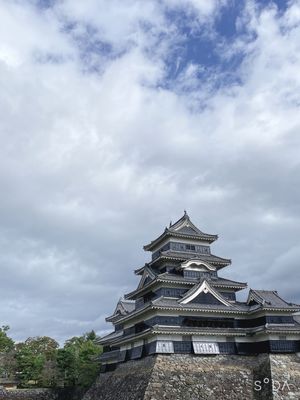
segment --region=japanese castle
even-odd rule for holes
[[[247,301],[241,302],[236,300],[236,293],[246,288],[248,284],[222,278],[219,274],[223,268],[231,264],[231,260],[219,257],[211,253],[210,245],[218,239],[217,235],[204,233],[195,226],[185,211],[182,218],[168,228],[156,239],[144,246],[144,250],[152,252],[151,261],[134,272],[141,278],[137,289],[127,294],[118,303],[113,314],[105,319],[114,324],[114,331],[98,341],[103,345],[104,351],[100,359],[103,371],[113,370],[118,363],[160,353],[182,353],[200,355],[228,354],[285,353],[293,353],[300,352],[300,326],[294,314],[300,311],[300,306],[283,300],[276,291],[250,289]]]

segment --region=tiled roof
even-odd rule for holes
[[[102,344],[127,341],[138,336],[144,336],[151,332],[154,333],[177,334],[186,335],[192,334],[203,335],[221,335],[232,336],[230,335],[238,336],[242,335],[244,336],[250,333],[255,334],[260,334],[265,332],[270,333],[277,333],[291,334],[300,333],[300,329],[299,325],[291,326],[284,325],[280,326],[264,326],[249,328],[231,328],[209,327],[200,327],[178,326],[172,326],[156,325],[138,334],[133,334],[126,336],[122,336],[122,334],[117,335],[114,333],[112,333],[100,339],[99,339],[98,343]]]
[[[182,261],[189,259],[196,258],[199,260],[205,261],[212,264],[220,264],[227,265],[231,264],[231,260],[229,259],[222,258],[211,254],[206,255],[202,254],[186,252],[180,252],[172,251],[168,250],[168,251],[161,252],[160,256],[154,260],[149,263],[151,265],[156,264],[160,259],[167,258],[171,258],[175,260],[184,260]]]
[[[106,321],[113,321],[117,316],[126,315],[130,313],[135,310],[135,301],[129,300],[120,299],[115,309],[114,313],[106,318]]]
[[[300,309],[300,305],[292,304],[294,303],[289,303],[284,300],[278,295],[277,291],[261,290],[255,290],[251,289],[249,293],[248,301],[248,303],[250,299],[252,299],[259,303],[263,305],[264,308],[284,308],[289,309],[289,308],[293,309],[298,308]]]
[[[235,334],[239,333],[242,334],[246,335],[246,329],[244,328],[229,328],[207,327],[200,327],[202,328],[184,326],[176,327],[168,327],[160,325],[161,326],[154,326],[152,330],[156,333],[164,333],[171,334],[175,333],[184,334],[202,334],[202,335],[215,333],[216,334],[220,334],[225,333],[223,334],[229,335],[230,333]]]
[[[177,221],[169,226],[168,230],[174,232],[178,232],[187,230],[188,233],[190,233],[208,236],[217,236],[205,233],[195,226],[191,221],[186,211],[185,211],[183,216]]]
[[[144,246],[145,251],[151,250],[158,244],[166,237],[169,236],[191,238],[198,239],[207,241],[211,243],[216,240],[219,236],[205,233],[200,230],[191,222],[189,217],[186,211],[183,216],[178,221],[171,225],[167,228],[165,230],[159,237],[152,241],[148,244]]]
[[[219,285],[233,287],[238,287],[245,288],[247,287],[247,283],[239,282],[230,280],[223,278],[219,278],[215,280],[213,279],[210,280],[210,284],[214,286],[215,285]]]
[[[178,282],[182,283],[195,284],[198,282],[195,278],[191,278],[183,277],[182,275],[178,275],[166,272],[157,276],[159,280],[164,280]],[[216,286],[220,285],[232,287],[240,287],[242,288],[247,287],[247,283],[245,283],[239,282],[217,277],[216,279],[212,278],[211,279],[207,278],[206,278],[212,286]]]
[[[196,303],[180,304],[176,299],[164,298],[162,297],[157,299],[152,302],[153,306],[166,307],[175,308],[184,310],[185,309],[206,310],[232,311],[240,311],[239,305],[233,304],[231,306],[227,306],[222,304],[202,304]]]
[[[229,328],[207,327],[200,327],[202,328],[179,326],[181,327],[168,327],[160,325],[161,326],[154,326],[152,330],[156,333],[166,333],[170,334],[174,333],[183,334],[202,334],[202,335],[215,333],[216,334],[222,334],[223,331],[226,334],[236,334],[240,335],[242,334],[246,335],[250,333],[250,332],[254,334],[266,332],[274,333],[276,332],[289,333],[291,334],[300,332],[299,326],[283,326],[265,327],[265,326],[250,328]]]
[[[125,311],[128,313],[132,312],[135,308],[135,301],[121,300],[122,305]]]
[[[162,281],[178,283],[182,284],[195,285],[199,280],[192,278],[183,277],[182,275],[178,275],[166,272],[156,276],[152,281],[148,283],[144,286],[131,292],[126,294],[124,298],[130,298],[140,291],[152,286],[157,282],[157,283]],[[212,279],[206,278],[212,286],[228,288],[233,288],[242,289],[247,287],[247,283],[236,282],[231,280],[220,278]]]
[[[164,298],[160,298],[153,301],[153,305],[157,306],[156,305],[164,307],[174,307],[178,308],[199,309],[204,310],[208,309],[212,309],[228,311],[233,311],[252,312],[258,310],[262,308],[279,309],[296,309],[295,305],[291,306],[284,302],[285,306],[282,304],[279,305],[279,303],[271,305],[267,307],[260,304],[253,305],[249,306],[247,303],[239,302],[231,302],[231,306],[227,306],[222,304],[219,305],[211,304],[189,303],[184,305],[177,303],[179,302],[175,299]],[[297,307],[300,309],[300,306]]]
[[[115,339],[122,336],[123,335],[123,331],[115,332],[116,331],[112,332],[96,340],[97,343],[101,344],[103,342],[107,342],[107,341]]]
[[[296,324],[295,326],[283,325],[278,325],[274,326],[268,325],[266,328],[268,332],[300,332],[300,326]]]
[[[261,304],[249,305],[247,303],[243,302],[236,301],[235,304],[237,304],[241,310],[249,312],[261,309],[262,308]]]

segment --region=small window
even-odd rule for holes
[[[200,342],[194,341],[193,343],[194,353],[197,354],[219,354],[220,352],[218,343],[214,343]]]
[[[186,244],[186,248],[185,249],[189,251],[195,251],[195,245]]]
[[[174,349],[173,342],[171,341],[158,341],[156,344],[156,352],[159,353],[174,353]]]

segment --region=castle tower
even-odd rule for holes
[[[204,233],[195,226],[186,212],[179,220],[165,229],[160,236],[145,246],[144,250],[152,252],[151,261],[134,272],[141,278],[138,287],[133,291],[127,294],[118,303],[113,314],[105,319],[114,324],[114,331],[99,341],[105,348],[101,358],[103,372],[113,370],[118,364],[155,354],[234,355],[248,355],[262,353],[300,353],[300,326],[293,314],[300,311],[300,306],[284,301],[276,291],[256,290],[251,289],[246,303],[237,301],[236,292],[246,288],[248,284],[221,278],[221,270],[231,264],[231,260],[212,254],[210,245],[218,239],[217,235]]]

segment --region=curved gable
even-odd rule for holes
[[[216,271],[216,267],[213,266],[207,262],[200,259],[197,259],[193,258],[195,259],[190,259],[182,263],[181,266],[182,269],[192,270],[205,271]]]
[[[201,298],[203,295],[210,294],[215,299],[219,302],[227,306],[232,306],[232,304],[227,300],[216,290],[210,286],[208,282],[205,280],[201,282],[200,282],[187,292],[183,298],[179,301],[182,304],[187,304],[191,302],[197,298],[198,296],[202,294]]]

